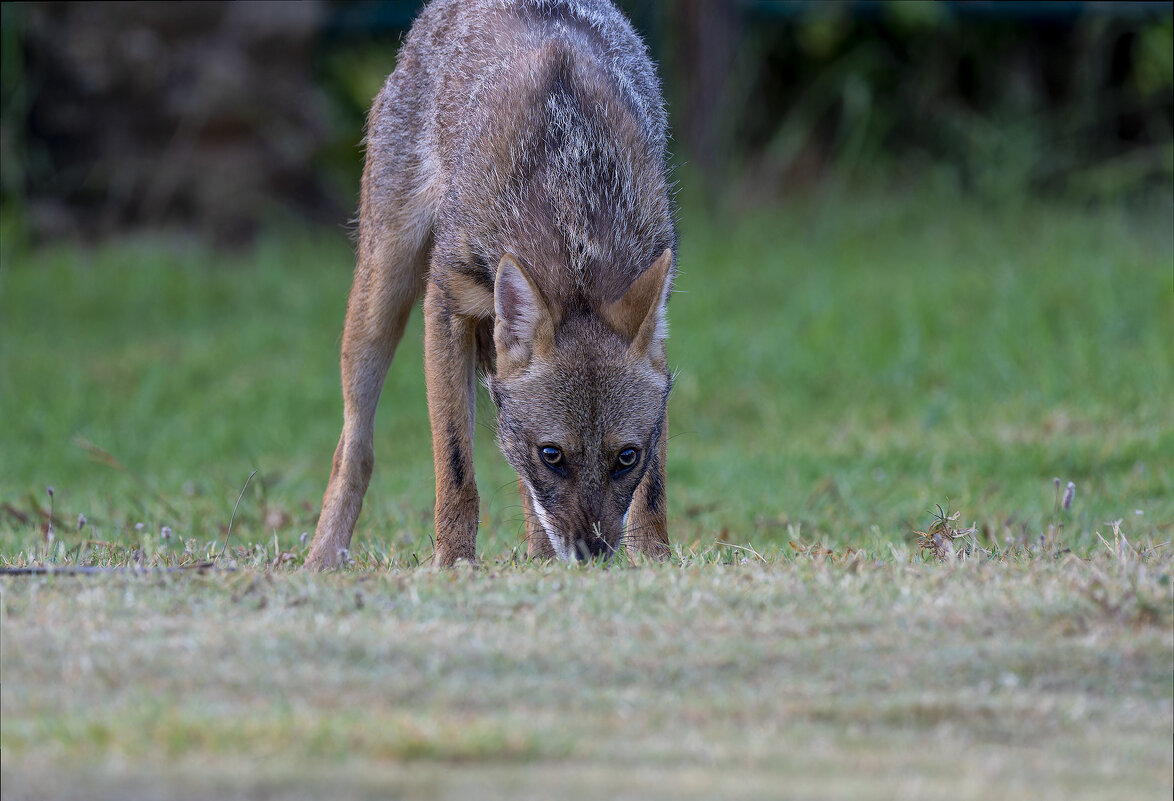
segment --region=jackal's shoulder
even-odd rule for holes
[[[667,121],[659,81],[645,44],[624,15],[608,0],[434,0],[425,7],[406,40],[400,59],[432,77],[424,102],[433,102],[440,130],[463,129],[478,122],[479,100],[535,71],[535,56],[550,48],[566,47],[595,63],[625,102],[629,104],[654,139],[663,139]]]
[[[667,248],[675,248],[675,228],[666,156],[667,120],[659,80],[645,44],[629,22],[608,0],[435,0],[424,9],[409,34],[369,125],[368,144],[390,154],[413,153],[419,182],[436,188],[435,245],[434,280],[439,262],[491,287],[495,268],[508,252],[530,268],[531,276],[556,305],[595,305],[616,298]]]

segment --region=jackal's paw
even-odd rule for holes
[[[477,564],[477,559],[473,550],[452,548],[438,547],[434,557],[434,564],[439,567],[454,567],[461,563]]]
[[[351,561],[348,550],[349,549],[325,546],[320,547],[316,542],[307,557],[303,566],[305,570],[316,572],[326,570],[344,567]]]

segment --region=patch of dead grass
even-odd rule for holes
[[[753,558],[735,549],[679,553],[673,564],[610,567],[500,562],[453,572],[421,568],[308,576],[265,561],[230,572],[0,577],[0,619],[3,625],[0,745],[8,772],[27,764],[126,765],[113,787],[146,762],[164,765],[154,797],[172,797],[165,777],[245,758],[260,773],[309,778],[342,763],[350,766],[339,797],[365,793],[362,778],[415,771],[439,778],[457,764],[488,778],[515,764],[520,773],[570,762],[607,776],[697,769],[697,783],[642,797],[738,795],[721,777],[730,763],[769,786],[852,787],[823,797],[914,797],[899,776],[923,776],[925,787],[957,789],[956,797],[1085,797],[1153,794],[1174,775],[1168,744],[1174,640],[1169,547],[1132,545],[1116,535],[1089,556],[1021,551],[938,562],[896,546],[886,557],[809,545]],[[551,780],[564,798],[591,797],[557,772]],[[987,766],[962,778],[940,767],[975,759]],[[247,775],[236,775],[230,786],[249,786]],[[507,794],[501,787],[488,787],[485,798]]]

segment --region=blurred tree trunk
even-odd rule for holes
[[[741,15],[736,3],[725,0],[677,0],[670,11],[669,28],[670,67],[673,77],[673,121],[675,136],[684,146],[684,158],[697,167],[707,184],[714,187],[726,179],[731,165],[731,148],[735,110],[729,107],[730,83],[734,72],[741,26]]]

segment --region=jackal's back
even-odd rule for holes
[[[407,165],[414,191],[435,198],[433,279],[443,282],[446,274],[466,275],[491,286],[497,262],[508,251],[526,265],[551,304],[562,313],[616,299],[659,254],[676,243],[666,163],[666,116],[658,80],[645,46],[628,21],[607,0],[436,0],[421,13],[400,53],[396,69],[373,108],[368,130],[369,154]],[[364,192],[405,191],[373,181]]]

